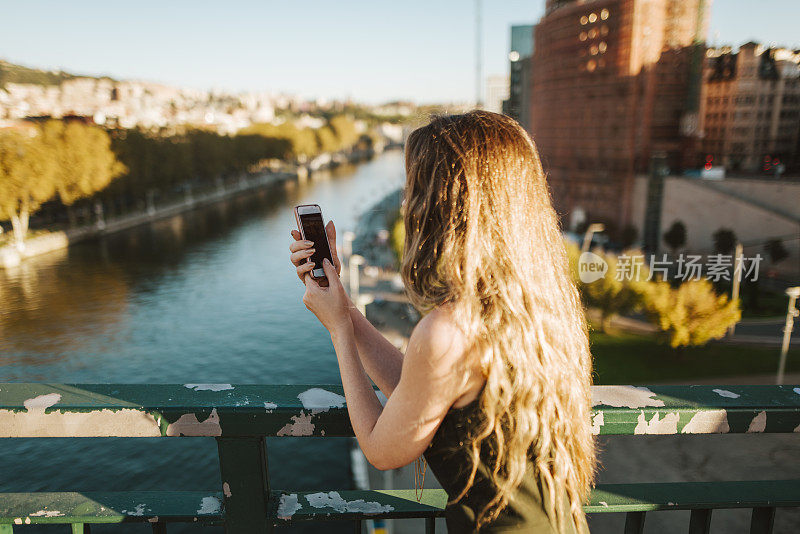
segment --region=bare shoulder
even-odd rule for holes
[[[449,310],[440,307],[431,311],[421,319],[414,329],[411,335],[412,339],[423,342],[429,350],[431,349],[438,353],[447,353],[457,349],[465,345],[463,334],[455,322]]]
[[[454,371],[460,371],[461,377],[470,364],[466,358],[467,341],[462,331],[458,326],[447,308],[441,306],[431,311],[421,319],[412,332],[406,356],[410,364],[436,374],[450,374]]]

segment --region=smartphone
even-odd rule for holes
[[[333,264],[333,260],[328,239],[325,230],[320,206],[316,204],[307,204],[305,205],[299,205],[294,208],[295,215],[299,231],[303,239],[312,241],[315,251],[310,258],[306,258],[306,262],[311,261],[316,265],[310,272],[312,277],[323,287],[327,287],[329,284],[323,268],[323,259],[326,258]]]

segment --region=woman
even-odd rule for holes
[[[595,452],[589,424],[591,367],[585,321],[576,289],[569,276],[566,254],[536,149],[524,130],[510,118],[481,110],[460,115],[439,117],[410,135],[406,144],[406,184],[404,201],[405,249],[401,270],[409,299],[424,315],[411,334],[405,356],[381,336],[350,302],[338,278],[340,260],[322,262],[331,286],[322,289],[308,274],[313,265],[301,263],[314,250],[294,230],[291,259],[307,288],[303,301],[330,332],[339,363],[350,419],[360,446],[370,463],[382,470],[405,466],[423,454],[450,498],[446,512],[448,532],[588,532],[582,507],[594,476]],[[382,406],[372,387],[370,377],[389,400]],[[325,229],[335,251],[335,230],[331,221]]]

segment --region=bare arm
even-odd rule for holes
[[[400,379],[403,357],[403,353],[388,341],[351,302],[349,308],[358,355],[366,372],[387,398],[391,396]],[[295,241],[290,244],[291,261],[297,268],[297,273],[301,281],[314,265],[302,262],[312,254],[312,245],[307,245],[297,230],[292,230],[291,234]],[[337,274],[341,272],[341,266],[336,249],[336,232],[333,222],[329,221],[326,227],[326,231]]]
[[[330,285],[321,288],[313,279],[307,279],[303,302],[317,317],[330,333],[338,361],[350,421],[358,442],[367,458],[376,468],[384,470],[406,465],[421,455],[429,444],[450,406],[466,391],[473,374],[470,370],[474,367],[465,358],[466,344],[457,327],[445,312],[435,310],[422,319],[412,333],[406,355],[403,359],[399,383],[383,407],[379,400],[359,356],[352,322],[348,309],[350,302],[333,265],[326,258],[322,263]]]
[[[347,325],[330,332],[338,360],[351,424],[364,454],[372,465],[381,470],[397,468],[408,464],[421,455],[429,444],[449,408],[463,391],[465,380],[463,373],[453,372],[461,358],[464,347],[455,334],[455,328],[446,326],[441,322],[432,322],[430,316],[421,322],[412,334],[399,382],[393,394],[382,407],[370,384],[358,354],[351,325]]]
[[[391,396],[400,379],[403,362],[403,353],[384,337],[355,306],[350,306],[350,315],[354,329],[355,339],[360,359],[367,373],[387,398]]]

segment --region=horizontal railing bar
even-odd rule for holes
[[[212,491],[132,491],[128,492],[54,492],[0,493],[0,524],[70,524],[149,522],[200,522],[206,524],[215,524],[223,520],[222,494]]]
[[[0,383],[0,437],[120,437],[233,436],[353,436],[341,385],[128,384],[72,384]],[[590,420],[594,434],[613,435],[655,434],[764,433],[800,432],[800,386],[594,386],[593,391],[594,406]]]
[[[599,484],[592,490],[589,503],[583,508],[587,513],[617,512],[644,512],[664,510],[719,509],[772,507],[791,507],[800,506],[800,480],[767,480],[761,481],[670,482],[662,483]]]
[[[789,507],[800,506],[800,480],[771,480],[767,481],[739,481],[609,484],[600,484],[592,490],[589,501],[583,508],[588,513],[620,513],[668,510],[702,510],[744,508]],[[362,518],[396,518],[443,517],[447,499],[446,493],[440,489],[425,489],[417,502],[414,490],[344,490],[340,491],[296,492],[273,490],[271,500],[273,507],[271,514],[278,525],[290,522]],[[698,514],[698,519],[706,515]]]
[[[345,490],[323,491],[301,491],[297,492],[272,490],[270,500],[273,504],[270,514],[277,525],[300,521],[368,519],[375,518],[398,519],[407,518],[442,517],[448,499],[444,489],[424,489],[418,502],[415,490],[407,490]]]
[[[154,491],[71,493],[70,492],[0,493],[0,525],[55,524],[72,524],[79,529],[94,523],[153,522],[157,525],[169,522],[196,522],[217,525],[228,519],[222,503],[222,494],[213,492]],[[632,526],[638,525],[645,512],[664,510],[694,510],[691,522],[701,532],[708,521],[712,509],[749,508],[754,509],[752,524],[755,529],[765,529],[772,524],[776,507],[800,507],[800,480],[776,480],[772,481],[742,481],[612,484],[600,484],[592,491],[589,503],[583,507],[587,513],[631,513]],[[360,520],[382,518],[425,518],[427,526],[437,517],[443,517],[447,500],[447,494],[442,489],[424,489],[418,502],[414,489],[402,490],[351,490],[311,492],[271,491],[269,516],[274,524],[281,525],[297,521]]]

